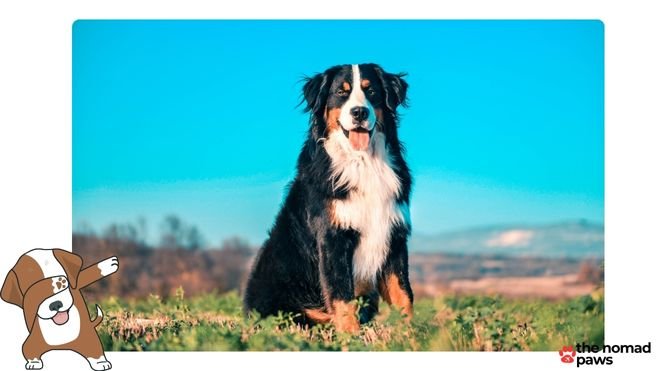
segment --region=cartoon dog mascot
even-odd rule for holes
[[[85,301],[80,290],[96,281],[117,271],[119,266],[117,257],[111,257],[81,270],[83,261],[80,256],[61,249],[34,249],[22,255],[7,275],[1,290],[1,299],[22,308],[29,334],[21,349],[27,362],[25,368],[29,370],[43,368],[41,356],[51,350],[72,350],[85,357],[93,370],[109,370],[112,364],[107,360],[95,327],[100,324],[104,315],[98,305],[96,318],[91,320]]]

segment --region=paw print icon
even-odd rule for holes
[[[561,362],[566,363],[573,363],[574,361],[574,357],[576,356],[576,352],[573,348],[573,346],[569,345],[571,346],[563,346],[563,348],[559,351],[559,355],[561,358]]]

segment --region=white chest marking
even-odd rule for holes
[[[80,331],[80,315],[75,305],[73,305],[69,310],[69,319],[64,325],[57,325],[50,319],[43,319],[38,317],[39,324],[44,340],[48,345],[55,346],[68,343],[78,338]]]
[[[37,262],[41,269],[44,275],[44,278],[59,276],[67,276],[63,268],[55,257],[52,250],[40,249],[35,249],[25,253]]]
[[[332,201],[333,222],[343,228],[351,228],[360,232],[360,240],[353,256],[353,275],[356,281],[375,281],[378,272],[384,263],[388,253],[392,226],[396,224],[409,225],[408,204],[397,204],[396,199],[401,189],[400,181],[394,171],[385,146],[384,134],[374,131],[367,151],[354,151],[341,131],[334,131],[324,145],[332,160],[332,176],[335,189],[347,186],[351,191],[346,199]]]

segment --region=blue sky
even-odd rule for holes
[[[430,234],[483,225],[519,223],[541,223],[580,218],[604,222],[604,101],[603,24],[598,21],[77,21],[73,28],[73,226],[85,223],[99,231],[112,222],[134,222],[140,215],[149,222],[149,238],[156,239],[160,222],[166,214],[175,214],[200,228],[210,243],[216,244],[224,238],[238,234],[257,244],[263,241],[282,200],[286,183],[294,176],[295,163],[309,121],[298,106],[302,78],[336,64],[374,62],[391,72],[408,71],[410,109],[403,109],[400,136],[408,148],[407,158],[415,178],[411,209],[414,233]]]

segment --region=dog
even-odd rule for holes
[[[378,64],[338,65],[305,80],[302,91],[304,111],[310,113],[310,127],[297,161],[297,172],[267,239],[255,258],[245,289],[244,308],[247,313],[255,311],[264,316],[285,312],[298,313],[297,322],[304,324],[333,323],[338,331],[356,333],[360,324],[370,321],[378,311],[379,298],[396,307],[410,320],[413,313],[413,293],[409,282],[407,240],[411,231],[409,200],[412,181],[409,169],[404,159],[404,149],[398,137],[398,106],[407,107],[408,84],[404,79],[405,74],[386,73]]]
[[[72,350],[85,357],[93,370],[109,370],[112,364],[107,360],[95,327],[99,325],[104,317],[99,305],[95,305],[97,313],[95,320],[91,320],[85,301],[80,290],[98,280],[116,272],[119,266],[117,257],[111,257],[81,270],[83,260],[77,255],[61,249],[34,249],[22,255],[7,275],[0,293],[2,299],[23,309],[25,321],[29,334],[22,347],[22,352],[27,362],[25,368],[29,370],[43,368],[41,356],[51,350]]]

